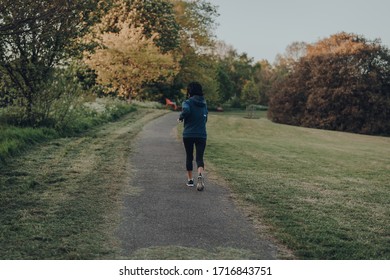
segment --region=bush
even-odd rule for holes
[[[46,83],[40,86],[39,94],[32,95],[30,100],[26,100],[26,96],[19,96],[15,95],[11,96],[11,91],[6,94],[3,99],[13,97],[4,109],[2,116],[2,121],[12,125],[42,127],[42,126],[55,128],[63,126],[74,118],[72,114],[81,102],[82,97],[89,93],[83,89],[75,73],[75,67],[72,65],[64,69],[56,69],[54,73],[50,75]],[[32,105],[27,107],[27,103]]]
[[[68,136],[80,133],[93,127],[110,121],[115,121],[124,115],[128,113],[133,112],[137,110],[136,106],[127,103],[127,102],[112,98],[109,97],[105,98],[97,98],[96,101],[83,103],[72,111],[72,121],[67,122],[56,126],[56,130],[60,132],[63,135]]]
[[[137,109],[134,105],[130,105],[125,102],[109,98],[98,99],[92,103],[86,103],[86,106],[79,106],[71,111],[70,115],[72,116],[71,121],[65,122],[58,124],[51,128],[43,127],[31,128],[33,127],[20,127],[4,124],[0,124],[1,133],[0,136],[0,162],[5,163],[7,159],[23,152],[35,144],[59,137],[72,136],[82,133],[94,127],[110,121],[115,121],[125,114],[136,111]],[[0,116],[4,118],[4,114],[0,114]]]
[[[229,105],[228,106],[232,108],[240,109],[244,109],[245,108],[245,104],[242,104],[240,98],[236,96],[234,97],[233,97],[229,103]]]
[[[269,116],[272,121],[286,124],[333,130],[367,134],[390,135],[390,51],[376,42],[370,42],[361,37],[351,34],[341,33],[319,42],[308,48],[308,54],[295,65],[291,74],[283,81],[274,87],[272,96],[269,105]]]

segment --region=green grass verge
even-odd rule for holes
[[[124,103],[117,102],[115,106],[111,106],[103,112],[99,113],[95,111],[84,108],[84,110],[79,110],[71,121],[65,125],[55,128],[45,128],[17,127],[9,125],[0,124],[0,163],[5,163],[9,159],[24,152],[36,144],[55,138],[73,136],[77,135],[97,126],[108,122],[117,120],[122,116],[136,110],[135,106]]]
[[[46,141],[54,138],[59,136],[59,134],[56,130],[47,128],[23,128],[10,126],[0,125],[0,163],[3,162],[3,163],[9,158],[19,154],[24,151],[28,148],[40,142]]]
[[[389,206],[390,196],[389,182],[390,166],[390,138],[368,136],[295,127],[272,123],[264,117],[257,119],[244,119],[244,113],[215,113],[210,116],[208,126],[209,137],[206,157],[217,169],[219,175],[226,179],[240,199],[250,206],[254,213],[270,228],[269,233],[293,251],[297,258],[306,259],[390,259],[390,210]]]
[[[123,194],[137,192],[127,185],[132,171],[128,158],[130,153],[132,140],[147,122],[167,112],[162,110],[138,109],[113,122],[91,129],[86,133],[72,137],[58,138],[35,146],[19,156],[13,158],[0,168],[0,259],[111,259],[120,255],[120,246],[114,236],[120,220],[121,207]]]

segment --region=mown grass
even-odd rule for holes
[[[119,254],[120,247],[115,237],[115,231],[119,223],[122,194],[132,192],[128,184],[131,169],[128,159],[131,149],[131,141],[148,121],[165,113],[163,110],[138,109],[113,122],[91,129],[87,132],[73,137],[57,138],[35,146],[19,156],[15,157],[0,168],[0,259],[111,259]]]
[[[55,138],[59,135],[57,131],[53,129],[45,128],[24,128],[4,125],[0,125],[0,163],[3,162],[3,163],[9,158],[21,153],[23,151],[35,144]]]
[[[0,123],[0,163],[5,163],[8,159],[21,154],[36,144],[41,143],[54,138],[63,137],[74,136],[102,124],[119,119],[122,116],[136,110],[135,106],[127,104],[124,102],[111,102],[107,104],[107,108],[102,112],[98,112],[84,107],[83,110],[78,110],[73,116],[72,120],[64,125],[55,128],[43,127],[31,128],[33,127],[18,127]]]
[[[234,193],[251,208],[252,213],[267,225],[271,234],[293,251],[296,257],[302,259],[390,259],[390,212],[389,208],[390,196],[390,138],[368,136],[295,127],[272,123],[264,117],[257,119],[244,119],[244,113],[214,114],[210,116],[208,126],[209,137],[206,157],[217,169],[219,175],[227,180]]]

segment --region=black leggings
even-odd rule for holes
[[[183,138],[183,142],[185,147],[186,153],[186,167],[187,171],[192,171],[193,169],[193,158],[194,144],[196,148],[196,159],[197,167],[203,167],[204,169],[204,163],[203,158],[206,146],[206,139],[204,138],[194,138],[190,137],[192,138]]]

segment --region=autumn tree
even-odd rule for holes
[[[119,25],[126,21],[130,22],[134,27],[142,27],[143,33],[147,38],[151,38],[153,35],[153,40],[158,47],[164,52],[172,51],[178,47],[180,42],[180,38],[179,33],[180,27],[176,21],[172,3],[168,0],[112,0],[113,2],[110,12],[105,17],[102,24],[100,24],[100,32],[109,32],[118,33],[120,29]]]
[[[307,50],[308,44],[304,42],[296,42],[298,41],[292,43],[287,46],[284,53],[276,55],[275,61],[272,66],[268,65],[263,65],[260,76],[263,76],[261,79],[267,77],[266,80],[269,80],[265,83],[266,85],[266,98],[268,102],[270,95],[274,92],[270,90],[274,84],[280,83],[282,81],[290,74],[294,71],[294,66],[296,66],[298,61],[307,54]],[[264,76],[262,74],[266,74]]]
[[[143,33],[148,38],[153,37],[155,43],[163,53],[175,50],[180,46],[180,27],[176,20],[173,8],[173,4],[168,1],[160,0],[132,0],[131,5],[132,13],[130,14],[131,22],[137,27],[143,27]],[[158,33],[158,37],[154,35]]]
[[[275,63],[275,67],[279,70],[277,71],[287,73],[293,71],[293,68],[295,64],[299,61],[301,57],[303,57],[307,54],[307,50],[308,44],[304,42],[298,42],[296,41],[287,46],[285,50],[284,54],[278,54],[276,57]]]
[[[148,93],[153,92],[157,84],[170,85],[172,78],[177,69],[177,61],[181,57],[174,52],[179,46],[179,27],[176,21],[172,4],[166,0],[114,0],[112,7],[99,24],[95,26],[94,31],[86,39],[93,41],[100,46],[95,53],[86,56],[86,61],[98,74],[98,81],[116,91],[121,95],[128,97],[136,97],[153,99],[160,94],[151,95]]]
[[[390,54],[389,49],[381,45],[378,40],[370,41],[361,36],[345,33],[338,33],[307,47],[307,54],[297,62],[292,73],[281,83],[273,89],[275,95],[271,98],[269,115],[272,121],[295,125],[368,134],[390,134]]]
[[[175,17],[180,27],[180,48],[176,51],[181,57],[179,62],[180,66],[180,70],[174,81],[174,88],[179,89],[185,88],[188,83],[195,80],[199,82],[204,86],[208,101],[214,104],[218,103],[218,85],[216,82],[216,72],[217,66],[214,57],[211,52],[211,48],[214,44],[215,17],[218,15],[216,6],[204,0],[189,1],[177,0],[171,0],[174,6]],[[177,99],[183,99],[185,96],[181,90],[176,92]]]
[[[87,45],[80,45],[77,39],[87,32],[92,24],[98,20],[104,5],[98,1],[86,0],[80,1],[50,0],[0,0],[0,78],[6,83],[2,88],[6,95],[11,94],[18,99],[18,103],[24,111],[22,121],[31,125],[36,125],[41,119],[40,112],[36,110],[36,104],[44,90],[45,85],[51,78],[56,67],[81,51]]]
[[[166,0],[151,0],[147,1],[143,0],[132,1],[132,22],[134,22],[136,26],[142,26],[145,34],[149,39],[154,34],[160,34],[153,40],[163,53],[169,52],[174,55],[177,61],[180,61],[182,54],[180,54],[181,38],[181,26],[177,21],[172,1]],[[175,84],[171,79],[158,79],[160,80],[149,82],[144,84],[142,92],[142,98],[155,101],[165,102],[165,98],[169,98],[173,100],[177,99],[176,96],[181,89],[179,85]]]
[[[154,44],[154,37],[147,38],[144,34],[144,30],[140,27],[131,26],[130,22],[126,21],[122,23],[119,33],[107,32],[101,34],[101,47],[90,54],[85,54],[85,61],[92,69],[96,71],[99,81],[106,86],[115,90],[122,96],[129,98],[136,97],[145,83],[155,81],[163,77],[168,79],[173,77],[176,73],[177,65],[172,54],[168,53],[162,53],[159,48]]]
[[[195,0],[191,1],[181,0],[170,0],[173,4],[176,17],[176,20],[180,26],[180,32],[182,43],[191,44],[194,48],[198,50],[206,47],[210,47],[214,45],[214,40],[215,36],[214,32],[216,25],[215,19],[218,16],[217,7],[206,0]]]

